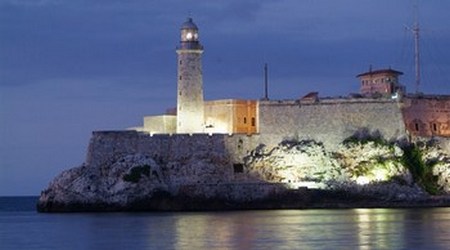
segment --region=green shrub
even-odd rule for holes
[[[432,170],[434,162],[427,162],[429,163],[424,162],[422,153],[419,147],[414,144],[403,146],[403,151],[404,151],[403,155],[400,160],[403,165],[408,168],[412,175],[414,180],[425,189],[428,193],[433,194],[439,194],[439,188],[437,184],[437,177],[433,175]]]
[[[371,133],[367,133],[361,134],[357,133],[345,139],[342,143],[346,146],[350,146],[354,144],[361,144],[363,145],[372,142],[377,146],[387,146],[392,147],[393,145],[384,139],[383,138],[380,134],[376,133],[370,134]]]

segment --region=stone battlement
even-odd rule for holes
[[[299,99],[274,100],[263,100],[259,101],[259,105],[317,105],[338,104],[365,103],[393,103],[399,102],[395,99],[377,98],[366,98],[340,97],[336,98],[332,97],[324,97],[326,98],[321,98],[316,102],[303,102]]]

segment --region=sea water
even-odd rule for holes
[[[226,212],[176,212],[116,213],[72,213],[42,214],[35,211],[36,197],[0,197],[0,249],[154,249],[450,249],[450,208],[404,209],[329,209],[240,211]]]

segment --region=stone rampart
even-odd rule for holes
[[[312,139],[323,143],[327,148],[332,149],[346,138],[357,132],[365,131],[371,133],[378,133],[386,139],[399,139],[406,136],[406,131],[399,103],[395,100],[377,99],[322,99],[315,103],[301,103],[298,101],[264,101],[260,102],[260,115],[259,119],[260,133],[263,141],[269,144],[292,139],[298,140],[307,139]]]
[[[153,158],[164,160],[180,155],[188,156],[199,151],[210,151],[217,150],[221,151],[225,150],[223,140],[224,135],[216,134],[218,135],[195,134],[191,135],[187,134],[181,134],[169,135],[159,134],[151,135],[145,132],[129,131],[94,131],[89,146],[86,162],[88,165],[99,166],[105,161],[111,160],[112,157],[119,158],[131,154],[150,154]]]
[[[191,134],[175,134],[171,135],[157,134],[151,135],[147,133],[134,131],[102,131],[94,132],[90,142],[86,162],[89,166],[99,166],[113,162],[122,157],[132,154],[142,154],[147,155],[158,161],[165,162],[178,161],[199,154],[206,159],[213,157],[226,161],[230,169],[225,171],[231,171],[233,163],[242,163],[244,157],[249,155],[251,151],[262,145],[270,148],[274,147],[283,140],[307,140],[311,139],[323,143],[328,149],[332,150],[346,138],[358,132],[378,133],[386,139],[399,139],[406,136],[405,128],[399,103],[392,100],[370,99],[323,99],[316,103],[301,104],[296,101],[261,101],[260,106],[260,134],[247,135],[243,134]]]
[[[294,101],[275,102],[275,101],[262,102],[260,108],[260,134],[211,134],[155,134],[133,131],[102,131],[94,132],[89,145],[86,162],[88,166],[100,169],[104,166],[112,165],[130,155],[139,155],[153,159],[160,166],[164,168],[166,182],[174,186],[204,184],[230,183],[254,181],[258,182],[260,176],[254,176],[255,173],[237,174],[243,166],[247,158],[258,152],[262,147],[269,151],[279,146],[280,142],[287,140],[306,140],[311,139],[323,143],[327,150],[334,151],[343,140],[359,131],[365,131],[369,133],[378,133],[386,139],[398,139],[406,135],[401,111],[397,102],[389,100],[364,100],[354,99],[346,100],[334,99],[332,100],[322,100],[318,103],[301,104]],[[449,143],[445,142],[446,148]]]
[[[450,137],[450,95],[411,95],[403,98],[403,113],[406,126],[412,136],[425,137],[439,136],[444,137]]]
[[[225,182],[232,182],[236,179],[233,173],[233,165],[242,163],[245,156],[259,144],[259,135],[233,134],[234,135],[223,134],[197,134],[151,135],[147,133],[134,131],[98,131],[93,133],[89,146],[85,163],[90,167],[101,169],[104,166],[112,165],[130,155],[140,155],[152,158],[161,166],[166,168],[168,182],[175,185],[188,184],[203,184]]]

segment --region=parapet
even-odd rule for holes
[[[322,97],[324,98],[319,98],[312,101],[302,101],[299,99],[272,100],[262,100],[259,102],[261,106],[280,106],[284,105],[288,106],[309,105],[322,105],[339,104],[343,104],[350,103],[348,104],[361,103],[394,103],[399,101],[395,99],[383,98],[365,98],[343,97]]]

